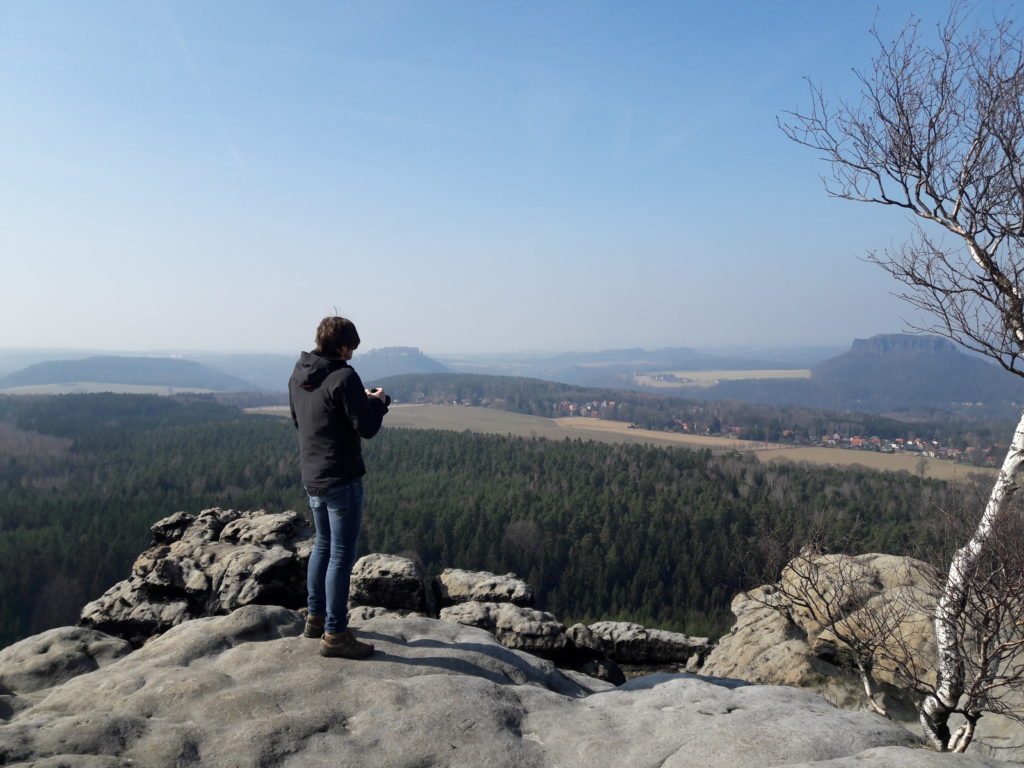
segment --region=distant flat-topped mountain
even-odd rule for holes
[[[751,380],[724,382],[694,394],[705,399],[735,399],[758,403],[803,406],[877,413],[937,410],[954,413],[974,413],[1005,417],[1018,412],[1024,402],[1024,381],[985,359],[964,354],[951,342],[941,337],[905,334],[888,334],[854,341],[850,350],[814,366],[808,380]]]
[[[118,385],[216,391],[251,391],[259,388],[250,382],[193,361],[174,358],[144,357],[96,356],[78,360],[59,360],[37,363],[0,378],[0,390],[8,389],[80,384]]]

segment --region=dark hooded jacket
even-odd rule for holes
[[[310,493],[320,494],[330,487],[362,477],[366,471],[361,452],[361,438],[372,438],[379,430],[388,406],[378,398],[368,396],[356,371],[343,360],[323,356],[315,352],[302,352],[289,382],[289,398],[292,417],[299,434],[300,457],[302,481]]]

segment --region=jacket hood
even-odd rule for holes
[[[345,362],[341,360],[324,357],[314,352],[302,352],[297,362],[293,373],[293,377],[303,389],[316,389],[331,372],[347,366]]]

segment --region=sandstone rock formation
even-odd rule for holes
[[[71,678],[100,668],[131,652],[131,645],[123,640],[92,629],[69,627],[61,627],[46,631],[0,650],[0,686],[16,694],[33,692],[59,684]]]
[[[922,675],[936,656],[930,614],[936,598],[926,564],[909,558],[875,554],[855,556],[827,555],[788,565],[781,575],[779,588],[768,585],[737,596],[731,606],[738,622],[710,654],[701,671],[708,674],[734,676],[756,682],[791,685],[822,691],[842,706],[862,707],[863,689],[844,662],[844,644],[835,634],[857,636],[857,632],[865,632],[872,623],[858,619],[864,613],[885,611],[887,605],[895,606],[902,625],[897,631],[916,657],[921,660]],[[907,698],[901,700],[894,686],[900,683],[883,658],[876,658],[875,673],[880,682],[888,684],[889,703],[898,710],[909,705]],[[796,583],[809,566],[815,566],[813,589],[804,591],[810,608],[789,597],[799,591]],[[831,615],[845,617],[831,627],[820,618],[831,612],[820,604],[826,601],[832,603]]]
[[[856,710],[868,707],[861,683],[845,659],[844,644],[835,636],[862,631],[871,624],[857,619],[862,613],[895,607],[900,620],[898,630],[901,641],[916,660],[922,677],[934,666],[935,648],[931,614],[936,598],[929,566],[911,558],[874,554],[856,556],[828,555],[810,561],[818,566],[812,600],[829,600],[842,607],[846,619],[837,627],[824,626],[819,619],[826,611],[799,606],[788,598],[803,566],[791,564],[782,573],[779,586],[767,585],[736,596],[730,606],[737,619],[729,634],[721,638],[700,670],[701,674],[743,679],[754,683],[794,686],[819,693],[840,707]],[[917,695],[900,687],[900,681],[884,658],[877,658],[873,673],[880,684],[881,699],[892,718],[917,734],[920,730],[916,708]],[[1004,717],[988,714],[979,721],[975,750],[995,749],[1001,758],[1024,758],[1024,728]]]
[[[683,634],[657,629],[648,629],[638,624],[627,622],[601,621],[586,626],[574,625],[568,632],[570,638],[579,646],[590,647],[607,656],[618,664],[647,668],[668,665],[674,671],[683,671],[679,668],[686,665],[690,671],[698,669],[710,650],[708,638],[691,638]]]
[[[161,520],[152,527],[154,544],[136,559],[129,578],[117,584],[83,609],[79,623],[129,640],[136,645],[188,619],[228,613],[241,606],[252,604],[273,604],[296,608],[305,604],[305,567],[311,547],[310,525],[294,511],[271,514],[262,511],[242,512],[212,508],[194,515],[182,511]]]
[[[438,605],[442,608],[470,601],[493,603],[509,603],[519,606],[534,607],[534,594],[532,588],[524,581],[515,577],[512,573],[497,575],[489,572],[471,571],[454,568],[446,568],[434,581],[435,592],[438,596]]]
[[[522,607],[507,603],[488,603],[471,601],[440,610],[440,619],[484,629],[490,632],[506,647],[533,653],[548,658],[558,657],[566,648],[567,642],[564,625],[550,613]]]
[[[15,713],[35,703],[45,697],[45,690],[81,674],[96,670],[129,653],[132,649],[128,642],[94,630],[74,627],[61,627],[46,631],[0,650],[0,720],[7,720]]]
[[[47,694],[0,723],[0,764],[162,768],[166,766],[354,766],[400,768],[429,765],[516,768],[581,765],[606,768],[758,768],[762,766],[936,768],[950,764],[949,757],[920,749],[915,736],[873,714],[842,711],[807,691],[685,675],[652,675],[611,690],[566,676],[548,662],[502,646],[487,632],[459,624],[420,618],[367,620],[356,632],[377,648],[365,662],[321,658],[313,641],[301,637],[301,614],[280,607],[249,605],[227,615],[187,621],[119,660],[44,689]],[[955,761],[958,768],[993,768],[1004,764],[969,755]],[[13,658],[25,655],[19,643],[8,650]]]
[[[135,646],[189,619],[223,614],[247,604],[278,604],[292,608],[304,607],[306,566],[312,545],[312,528],[296,513],[241,512],[214,508],[193,515],[181,511],[152,525],[153,546],[138,557],[129,576],[84,608],[80,623],[128,639]],[[554,616],[532,609],[533,592],[529,585],[512,575],[447,568],[435,581],[433,595],[427,588],[421,568],[408,558],[374,552],[357,560],[353,568],[349,606],[351,621],[358,622],[381,616],[399,617],[433,615],[435,603],[452,604],[443,609],[444,619],[491,630],[506,647],[532,652],[568,667],[619,684],[626,678],[610,657],[614,643],[589,642],[576,644],[565,634],[565,627]],[[638,666],[634,673],[664,668],[659,657],[648,665],[634,652],[628,660]]]
[[[410,559],[393,555],[374,553],[358,559],[353,566],[350,589],[349,604],[353,606],[372,606],[395,610],[402,610],[423,613],[428,611],[427,596],[423,573],[419,566]]]

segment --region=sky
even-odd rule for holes
[[[185,0],[0,0],[0,347],[277,352],[310,349],[318,320],[336,312],[356,322],[365,349],[402,345],[437,354],[630,348],[848,344],[853,338],[900,331],[913,314],[891,294],[897,286],[863,255],[901,242],[912,226],[897,210],[830,199],[819,178],[828,168],[813,152],[788,141],[776,125],[782,112],[809,106],[806,77],[837,96],[856,97],[855,66],[867,66],[877,46],[867,31],[876,19],[884,38],[914,14],[937,23],[947,7],[937,0],[737,0],[613,2]],[[987,0],[983,10],[1013,9],[1008,1]]]

